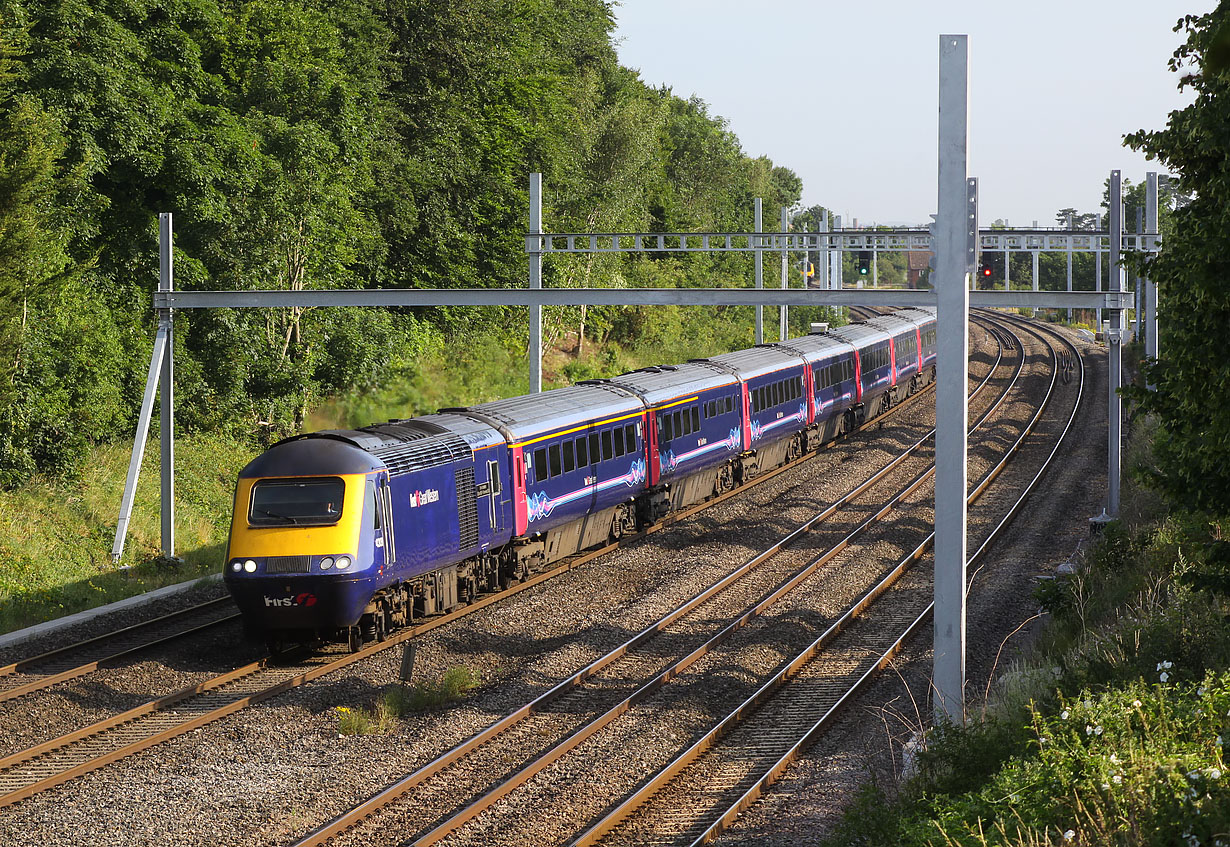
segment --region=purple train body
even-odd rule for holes
[[[935,316],[931,310],[907,309],[834,330],[672,366],[657,366],[559,389],[354,430],[315,432],[277,443],[243,469],[238,480],[225,577],[250,632],[274,642],[344,639],[354,648],[420,616],[437,613],[519,579],[551,562],[653,524],[671,512],[724,492],[858,426],[935,379]]]

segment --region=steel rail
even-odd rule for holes
[[[719,742],[721,738],[748,719],[769,701],[847,627],[893,585],[910,566],[924,555],[935,538],[932,532],[925,540],[899,563],[897,567],[781,671],[650,780],[572,842],[573,847],[595,844]],[[933,602],[928,604],[840,697],[732,803],[690,843],[694,845],[708,842],[754,802],[761,794],[831,722],[840,709],[882,669],[929,617],[933,610]],[[1081,394],[1079,393],[1067,423],[1043,465],[1007,513],[971,558],[971,562],[979,560],[992,542],[1014,517],[1050,465],[1067,435],[1079,411]],[[1053,397],[1058,371],[1058,362],[1052,345],[1052,378],[1047,394],[1033,418],[1011,447],[968,496],[969,502],[977,500],[1032,433]]]
[[[442,755],[295,842],[295,847],[315,847],[338,837],[440,773],[453,766],[518,723],[565,695],[579,689],[582,684],[721,592],[790,543],[879,482],[934,436],[933,429],[837,502],[811,518],[705,590],[613,650],[536,698]],[[843,551],[860,535],[890,512],[904,498],[926,482],[932,471],[921,473],[825,553],[815,557],[687,655],[640,686],[630,696],[566,738],[503,783],[413,842],[418,845],[432,844],[451,833],[654,692],[709,652]],[[997,401],[971,429],[976,431],[1012,391],[1023,366],[1023,358],[1016,366],[1012,378]],[[971,396],[980,393],[989,383],[1001,363],[1006,346],[1001,337],[999,355]]]
[[[197,633],[238,618],[237,612],[202,623],[176,629],[167,634],[158,634],[159,629],[233,604],[231,597],[227,596],[193,606],[6,665],[0,667],[0,702],[11,700],[87,674],[132,655],[188,635]],[[19,681],[16,677],[29,675],[37,678],[25,682]],[[125,643],[134,637],[138,638],[137,643]],[[82,662],[81,652],[89,659]]]
[[[727,500],[817,457],[819,452],[841,442],[870,425],[876,424],[922,400],[934,387],[929,386],[859,428],[789,462],[762,473],[730,491],[697,504],[611,544],[574,557],[557,566],[437,618],[397,632],[386,640],[288,677],[267,658],[139,706],[70,733],[0,759],[0,809],[126,757],[142,751],[316,679],[482,609],[506,597],[531,588]],[[226,697],[222,689],[269,670],[281,678],[269,685],[249,692],[243,691],[220,706],[161,728],[161,717],[173,708],[184,711],[190,699],[206,696]],[[58,768],[49,759],[63,755],[72,745],[107,747],[101,754]],[[147,733],[137,728],[137,722],[154,723]],[[23,767],[26,777],[17,776]]]

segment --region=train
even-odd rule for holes
[[[223,577],[249,635],[278,649],[297,643],[343,642],[355,651],[420,618],[443,613],[484,593],[498,591],[563,558],[620,539],[695,503],[723,494],[860,426],[931,383],[935,379],[936,325],[934,309],[907,308],[834,329],[676,365],[660,365],[547,391],[359,428],[315,432],[281,440],[251,461],[238,475]]]

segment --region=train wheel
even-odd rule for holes
[[[362,648],[363,640],[361,630],[359,626],[352,626],[347,628],[347,645],[349,650],[353,653],[357,652]]]

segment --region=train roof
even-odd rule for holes
[[[366,473],[383,469],[384,463],[348,439],[336,437],[331,433],[315,433],[295,437],[278,442],[248,463],[239,473],[239,478],[292,477],[325,476]]]
[[[744,380],[753,378],[789,367],[802,364],[799,355],[778,348],[774,345],[762,345],[757,347],[714,356],[706,360],[696,360],[718,363],[732,369]]]
[[[914,330],[923,321],[894,313],[879,316],[866,321],[867,326],[881,329],[896,336],[907,330]]]
[[[643,410],[643,404],[636,396],[616,386],[602,383],[590,383],[561,388],[535,394],[503,399],[460,409],[443,410],[472,417],[496,427],[510,442],[520,441],[533,436],[559,429],[626,415]]]
[[[863,322],[846,325],[830,331],[830,335],[846,341],[856,347],[861,348],[877,343],[889,340],[889,333],[883,329]]]
[[[737,379],[732,373],[710,362],[700,360],[678,365],[663,365],[644,368],[607,379],[590,381],[583,384],[609,384],[623,388],[642,398],[646,405],[653,406],[679,397],[736,383]]]
[[[825,333],[818,333],[777,343],[774,346],[802,357],[809,363],[825,360],[846,353],[853,353],[853,347],[849,342]]]

